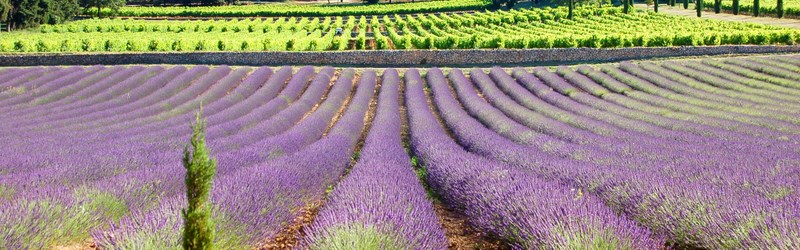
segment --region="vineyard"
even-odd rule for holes
[[[186,7],[123,7],[114,13],[111,9],[100,10],[103,16],[115,15],[133,17],[255,17],[278,16],[335,16],[358,15],[377,15],[436,12],[447,11],[480,10],[486,8],[489,2],[482,0],[434,0],[418,2],[376,5],[354,4],[269,4],[262,5],[228,6]],[[84,9],[84,15],[97,15],[97,9]]]
[[[765,14],[773,16],[777,16],[777,0],[759,0],[759,7],[761,15]],[[796,18],[800,18],[800,2],[794,1],[784,1],[784,9],[786,17]],[[754,9],[754,0],[740,0],[739,12],[752,14]],[[729,12],[733,12],[733,0],[721,0],[721,9]],[[707,9],[713,9],[714,1],[705,0],[703,6]]]
[[[33,30],[6,34],[0,37],[0,52],[91,52],[194,51],[306,51],[407,49],[558,48],[586,47],[595,48],[685,46],[743,44],[794,44],[800,41],[800,34],[797,30],[754,24],[692,19],[646,12],[634,14],[623,14],[619,8],[578,8],[575,20],[566,19],[566,8],[544,8],[515,11],[479,12],[472,14],[438,14],[326,17],[305,18],[301,17],[210,21],[149,21],[125,19],[98,19],[78,21],[60,25],[45,25]]]
[[[180,248],[181,210],[186,204],[181,153],[191,131],[188,125],[200,107],[208,125],[207,142],[219,165],[211,196],[219,249],[244,249],[267,245],[314,207],[319,208],[298,238],[300,248],[339,249],[359,246],[392,249],[447,249],[449,236],[433,206],[440,204],[469,218],[469,225],[508,246],[527,249],[657,249],[665,247],[720,249],[800,249],[800,209],[797,190],[800,178],[800,59],[799,55],[630,62],[550,68],[428,69],[335,69],[330,67],[120,66],[1,68],[0,77],[0,195],[0,244],[9,249],[37,249],[66,246],[89,239],[101,249],[173,249]],[[631,20],[664,21],[663,15],[632,15]],[[84,21],[73,27],[102,27]],[[198,22],[186,27],[217,24],[213,22]],[[131,32],[145,38],[154,33]]]

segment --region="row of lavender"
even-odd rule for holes
[[[800,89],[792,80],[797,79],[798,62],[791,57],[729,59],[722,63],[717,61],[623,64],[596,69],[586,66],[578,67],[578,72],[563,66],[554,73],[543,68],[511,70],[511,74],[496,67],[489,71],[471,70],[468,78],[459,70],[451,70],[448,76],[451,89],[441,72],[435,69],[428,71],[427,76],[433,100],[443,121],[462,147],[475,154],[507,164],[512,168],[536,176],[525,179],[529,182],[550,181],[575,189],[574,199],[589,202],[598,199],[623,218],[615,223],[608,223],[609,217],[601,225],[626,225],[626,218],[651,231],[654,236],[631,229],[638,234],[623,234],[617,229],[602,229],[601,232],[617,232],[613,244],[589,233],[566,234],[583,236],[576,240],[545,224],[526,226],[533,219],[558,217],[529,214],[501,225],[487,225],[495,234],[525,247],[560,246],[575,248],[601,242],[612,248],[650,248],[634,244],[634,239],[656,240],[663,236],[670,245],[731,249],[793,249],[799,246],[800,210],[796,188],[800,174],[800,147],[798,143],[798,99],[790,94]],[[518,208],[512,214],[503,214],[505,204],[483,204],[471,218],[478,219],[488,215],[490,223],[500,223],[499,218],[513,218],[523,211]],[[520,193],[523,188],[504,188],[515,177],[509,172],[502,172],[503,181],[481,181],[480,193],[503,194],[505,189]],[[431,124],[415,126],[420,118],[411,118],[412,135],[416,126],[424,136],[415,137],[415,147],[424,147],[432,134],[446,135],[443,131],[429,132]],[[542,228],[559,233],[560,239],[575,245],[560,245],[553,241],[531,244],[530,238],[542,240],[541,234],[529,233]],[[419,150],[433,173],[441,162],[431,155],[448,147],[438,145]],[[432,184],[445,183],[456,174],[451,169],[429,179]],[[447,152],[444,159],[456,162],[470,162],[454,152]],[[556,220],[558,226],[579,218],[592,218],[583,214]],[[533,211],[547,211],[547,205],[557,202],[524,202],[538,206]],[[721,73],[722,67],[711,67],[718,64],[736,71],[727,71],[724,78],[705,72]],[[468,213],[474,197],[459,197]],[[576,230],[595,231],[582,229],[592,224],[577,219]],[[522,200],[510,195],[502,200]],[[410,112],[425,108],[409,106]],[[597,212],[600,208],[582,210]],[[446,137],[432,141],[441,143]],[[483,169],[482,175],[492,172]],[[416,82],[413,77],[406,82]]]
[[[368,103],[374,93],[375,73],[364,72],[355,95],[351,96],[356,75],[353,70],[336,71],[331,68],[321,68],[317,74],[312,67],[300,68],[295,74],[289,66],[274,71],[268,67],[258,69],[196,66],[189,69],[180,66],[167,69],[161,67],[33,69],[7,69],[2,76],[13,78],[4,82],[16,89],[31,89],[5,96],[3,118],[3,138],[10,143],[4,153],[2,184],[3,195],[0,222],[4,247],[14,248],[40,248],[92,238],[99,246],[118,248],[173,248],[179,244],[180,209],[183,205],[182,167],[174,160],[188,133],[187,119],[201,104],[208,120],[214,124],[208,135],[220,163],[213,199],[218,206],[215,211],[222,233],[219,238],[222,246],[237,248],[251,246],[270,237],[292,220],[296,211],[310,201],[320,199],[327,187],[335,183],[349,164],[352,151],[361,133]],[[37,70],[49,78],[30,85],[33,75],[23,75],[19,85],[12,85],[18,71]],[[66,77],[79,80],[67,85],[57,82]],[[48,100],[42,104],[26,105],[30,100]],[[350,104],[342,117],[336,118],[346,103]]]
[[[467,76],[461,70],[427,70],[425,78],[416,70],[406,70],[402,81],[395,69],[383,72],[377,110],[358,162],[340,184],[365,124],[365,114],[379,81],[376,72],[303,67],[295,71],[291,68],[170,67],[41,67],[0,69],[0,139],[8,144],[0,150],[0,229],[5,248],[39,248],[92,238],[101,246],[111,248],[175,248],[179,243],[183,185],[179,151],[188,136],[192,112],[202,106],[209,123],[208,140],[220,166],[212,198],[220,232],[219,243],[227,248],[246,248],[270,238],[292,221],[301,207],[324,198],[328,187],[335,187],[302,242],[304,248],[322,249],[355,247],[437,249],[447,248],[445,236],[401,146],[398,89],[404,83],[412,150],[427,168],[427,182],[449,207],[469,216],[472,225],[519,248],[599,248],[654,249],[666,244],[712,248],[767,248],[790,249],[800,247],[797,184],[800,177],[800,108],[800,63],[794,55],[717,60],[626,63],[612,66],[547,69],[471,70]]]

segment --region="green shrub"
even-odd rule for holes
[[[611,35],[603,38],[601,42],[601,46],[604,48],[609,48],[622,47],[624,46],[624,42],[621,36],[615,35]]]
[[[504,40],[504,48],[517,49],[522,49],[526,48],[527,44],[526,39],[522,37],[512,37],[512,38]]]
[[[596,35],[590,35],[592,36],[583,37],[579,42],[582,47],[597,48],[601,48],[603,44],[602,43],[602,38]]]
[[[578,43],[574,37],[570,36],[564,36],[557,38],[554,40],[553,47],[560,48],[570,48],[577,47]]]
[[[295,43],[295,39],[293,38],[288,40],[287,39],[285,46],[285,50],[289,51],[293,50]]]
[[[504,38],[501,36],[495,36],[488,39],[485,39],[481,40],[481,44],[480,47],[483,48],[505,48],[504,43]]]
[[[707,45],[721,45],[722,43],[722,39],[721,35],[714,33],[707,35],[704,38],[704,44]]]
[[[648,42],[646,46],[651,47],[659,47],[677,45],[684,45],[675,43],[675,40],[678,39],[678,36],[670,36],[662,35],[660,36],[653,36]],[[682,42],[686,42],[690,44],[692,43],[692,36],[680,36]]]
[[[722,43],[725,44],[734,44],[736,45],[740,44],[744,44],[747,42],[747,38],[743,36],[739,33],[733,33],[731,34],[726,34],[722,35]]]
[[[205,144],[205,121],[201,119],[202,109],[197,114],[190,143],[193,150],[190,150],[188,145],[184,151],[183,164],[186,170],[185,184],[187,189],[186,195],[188,203],[187,208],[182,210],[182,214],[184,221],[183,235],[182,240],[184,249],[198,250],[213,249],[215,234],[215,226],[212,220],[212,205],[210,201],[210,194],[213,184],[213,179],[216,172],[216,160],[210,157],[210,153]]]
[[[755,34],[751,34],[749,39],[750,41],[750,43],[760,45],[770,44],[771,42],[771,36],[767,34],[763,33],[753,33]]]
[[[528,48],[553,48],[555,43],[554,39],[552,37],[548,36],[543,36],[545,37],[540,37],[536,39],[531,39],[528,44]]]

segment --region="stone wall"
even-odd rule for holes
[[[671,47],[646,47],[605,49],[583,48],[539,49],[454,50],[390,50],[307,52],[201,52],[179,53],[131,53],[59,54],[39,53],[17,54],[0,54],[0,66],[73,65],[111,65],[134,64],[189,64],[274,66],[283,65],[325,65],[347,67],[438,67],[505,66],[524,65],[528,66],[585,63],[612,62],[627,60],[689,56],[740,54],[788,53],[800,52],[800,45],[787,46],[779,45],[756,46],[752,45],[727,45],[725,46]]]

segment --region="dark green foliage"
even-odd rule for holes
[[[647,41],[646,46],[651,47],[655,47],[672,46],[674,42],[674,41],[677,37],[672,38],[668,37],[660,36],[655,36],[657,37],[653,37]],[[691,41],[689,41],[689,44],[691,44]],[[674,45],[678,45],[680,44],[676,44]]]
[[[707,45],[721,45],[722,39],[721,35],[717,34],[710,34],[704,38],[704,44]]]
[[[735,33],[724,37],[723,42],[723,43],[728,44],[746,44],[750,42],[749,40],[749,36],[745,35],[741,33]]]
[[[658,2],[658,0],[654,0],[654,10],[657,14],[658,11],[659,0]]]
[[[569,14],[568,15],[568,19],[572,20],[573,18],[574,20],[574,14],[575,0],[569,0],[568,10]]]
[[[753,15],[756,17],[758,17],[760,13],[760,1],[758,0],[754,0],[753,7]]]
[[[778,18],[783,18],[784,14],[784,1],[782,0],[777,0],[777,3],[776,10]]]
[[[622,0],[623,2],[623,12],[627,14],[630,13],[630,10],[632,6],[631,5],[629,0]]]
[[[215,234],[215,227],[211,217],[211,202],[209,201],[210,193],[213,183],[213,179],[216,172],[216,160],[210,157],[210,153],[205,144],[205,121],[201,119],[202,109],[197,114],[195,123],[193,127],[193,131],[191,142],[192,152],[187,146],[184,152],[183,164],[186,169],[186,177],[185,181],[187,192],[188,207],[182,211],[184,220],[183,243],[183,248],[192,250],[207,249],[213,249],[213,245]]]
[[[376,4],[380,1],[378,0],[366,0],[366,3],[369,4]]]
[[[379,37],[381,38],[377,38],[375,39],[376,43],[376,49],[381,50],[390,49],[388,39],[384,36]]]
[[[12,23],[18,28],[24,28],[35,27],[42,24],[57,24],[72,19],[80,10],[77,0],[10,0],[10,11],[8,11],[6,20]],[[0,0],[1,2],[6,0]]]
[[[733,9],[732,11],[734,15],[738,15],[740,10],[740,0],[733,0]]]
[[[701,17],[702,14],[703,4],[704,1],[702,0],[697,0],[695,1],[696,7],[695,5],[696,9],[697,17]]]
[[[363,34],[363,33],[356,37],[356,45],[355,43],[356,49],[367,49],[366,44],[366,35]]]
[[[776,34],[775,37],[776,35],[775,41],[777,41],[788,45],[792,45],[796,43],[795,41],[796,41],[795,33],[787,33],[783,34]]]
[[[720,13],[721,11],[721,0],[715,0],[714,5],[714,9],[715,13]]]
[[[683,0],[683,5],[684,9],[688,9],[689,0]]]
[[[13,6],[10,0],[0,0],[0,22],[3,22],[7,20],[10,16],[12,9]]]
[[[617,35],[613,36],[608,36],[602,39],[602,47],[607,48],[623,47],[624,46],[624,42],[622,37]]]

